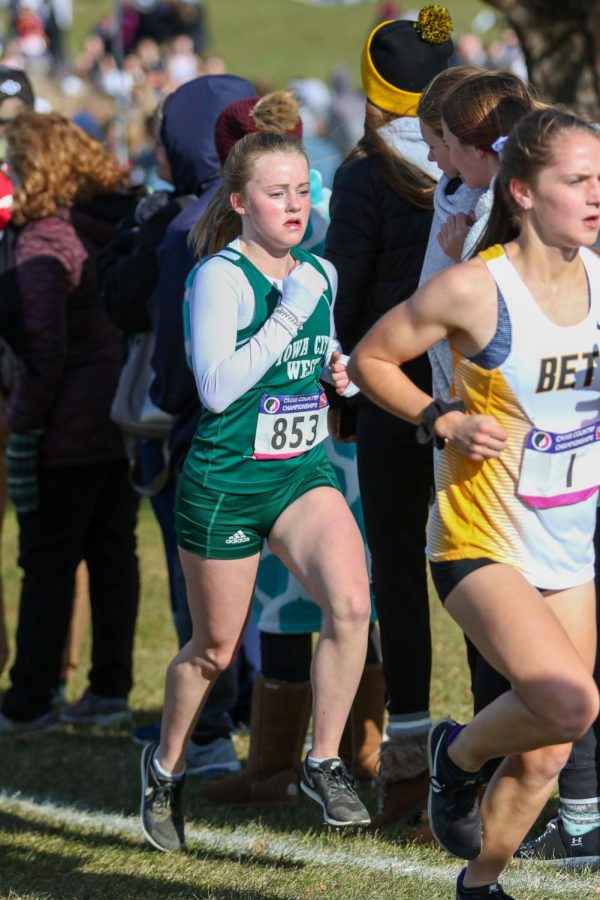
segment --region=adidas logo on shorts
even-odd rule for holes
[[[242,530],[238,530],[237,532],[226,539],[225,544],[240,544],[249,542],[251,540]]]

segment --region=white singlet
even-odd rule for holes
[[[589,310],[582,322],[572,326],[558,326],[546,316],[499,245],[480,253],[498,287],[499,322],[495,337],[483,351],[470,359],[455,354],[454,394],[464,401],[468,413],[493,415],[510,435],[500,457],[479,462],[470,460],[448,445],[441,454],[436,502],[430,519],[427,554],[434,562],[485,557],[517,567],[532,584],[543,589],[563,589],[588,582],[594,578],[593,538],[600,473],[600,257],[583,247],[580,251],[589,282]]]

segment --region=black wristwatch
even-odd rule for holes
[[[437,435],[434,428],[435,421],[441,416],[452,411],[458,411],[465,412],[465,404],[460,400],[447,401],[440,399],[435,399],[423,411],[420,418],[420,423],[417,428],[416,435],[416,439],[418,443],[424,445],[429,443],[433,443],[437,449],[443,449],[445,445],[445,440]]]

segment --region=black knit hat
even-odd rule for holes
[[[418,21],[396,20],[381,23],[372,31],[363,50],[362,63],[362,77],[364,90],[369,101],[380,108],[400,116],[415,116],[420,94],[433,78],[447,67],[454,48],[450,36],[452,29],[452,21],[447,11],[438,5],[429,5],[420,10]]]
[[[31,84],[26,74],[23,70],[0,65],[0,104],[7,99],[18,99],[25,103],[28,108],[33,109],[34,105],[34,96]]]

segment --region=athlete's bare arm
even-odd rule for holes
[[[409,300],[398,305],[379,320],[354,349],[347,373],[368,397],[391,413],[416,424],[425,408],[432,402],[432,398],[407,378],[400,368],[401,364],[420,355],[440,340],[447,338],[454,349],[465,355],[474,355],[485,347],[495,333],[497,319],[496,287],[482,261],[477,259],[449,268],[431,279]],[[467,416],[459,412],[450,412],[436,421],[436,431],[440,437],[453,442],[461,452],[473,459],[482,459],[500,454],[506,439],[506,433],[491,416]]]

